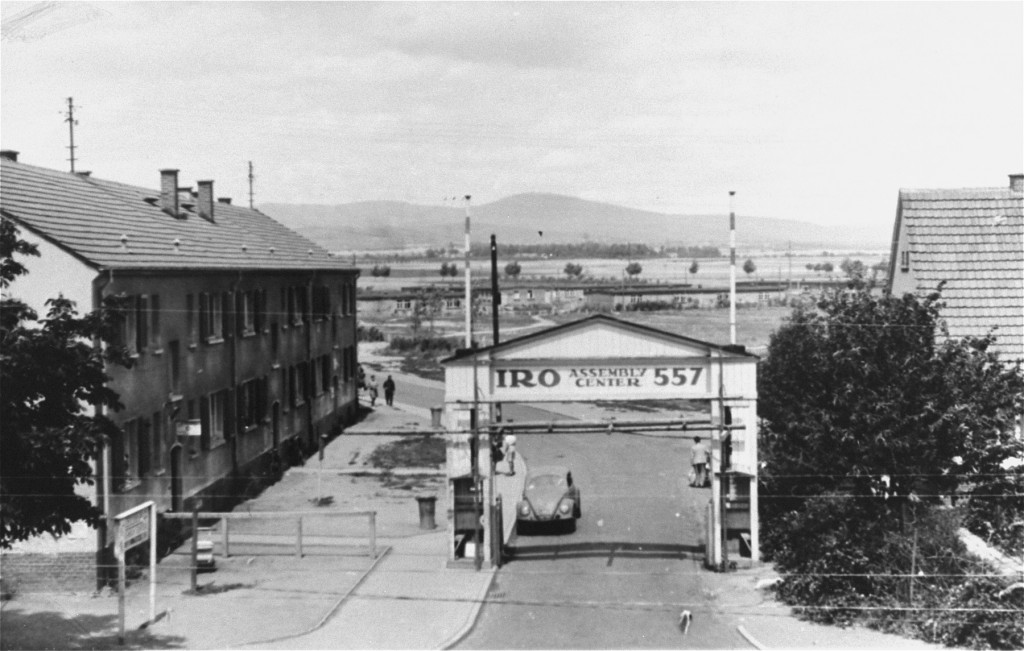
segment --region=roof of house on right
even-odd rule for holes
[[[942,283],[943,308],[941,312],[951,337],[980,336],[993,332],[997,338],[993,348],[1005,362],[1024,358],[1024,174],[1011,174],[1007,185],[1000,187],[946,189],[900,189],[891,248],[888,289],[894,296],[906,293],[931,294]]]

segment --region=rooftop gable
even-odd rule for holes
[[[586,318],[506,341],[499,344],[473,350],[464,350],[442,361],[441,364],[458,363],[472,363],[475,358],[493,360],[561,359],[576,360],[581,358],[648,359],[658,357],[713,357],[757,359],[755,355],[746,352],[742,347],[722,346],[598,314]]]

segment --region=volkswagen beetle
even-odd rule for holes
[[[576,529],[576,520],[581,517],[581,503],[579,489],[573,483],[571,472],[565,466],[545,466],[530,469],[525,480],[522,498],[516,506],[517,521],[517,530],[522,531],[529,526],[541,523],[561,523],[572,531]]]

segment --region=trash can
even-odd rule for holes
[[[435,517],[435,510],[436,496],[416,496],[419,508],[420,528],[430,530],[436,528]]]
[[[431,416],[431,423],[433,428],[439,429],[443,426],[441,422],[443,410],[443,406],[435,406],[430,408]]]

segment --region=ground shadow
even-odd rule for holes
[[[555,560],[569,558],[606,557],[610,560],[614,558],[647,558],[680,559],[703,558],[705,551],[703,545],[668,544],[662,543],[614,542],[579,542],[520,546],[513,544],[506,546],[504,556],[507,562]]]
[[[185,637],[177,636],[157,635],[148,630],[125,629],[125,642],[122,646],[118,640],[118,618],[116,614],[104,615],[82,614],[69,616],[65,613],[50,611],[26,611],[9,602],[4,605],[2,613],[2,626],[3,634],[0,638],[0,649],[22,650],[65,649],[154,649],[187,648]]]

